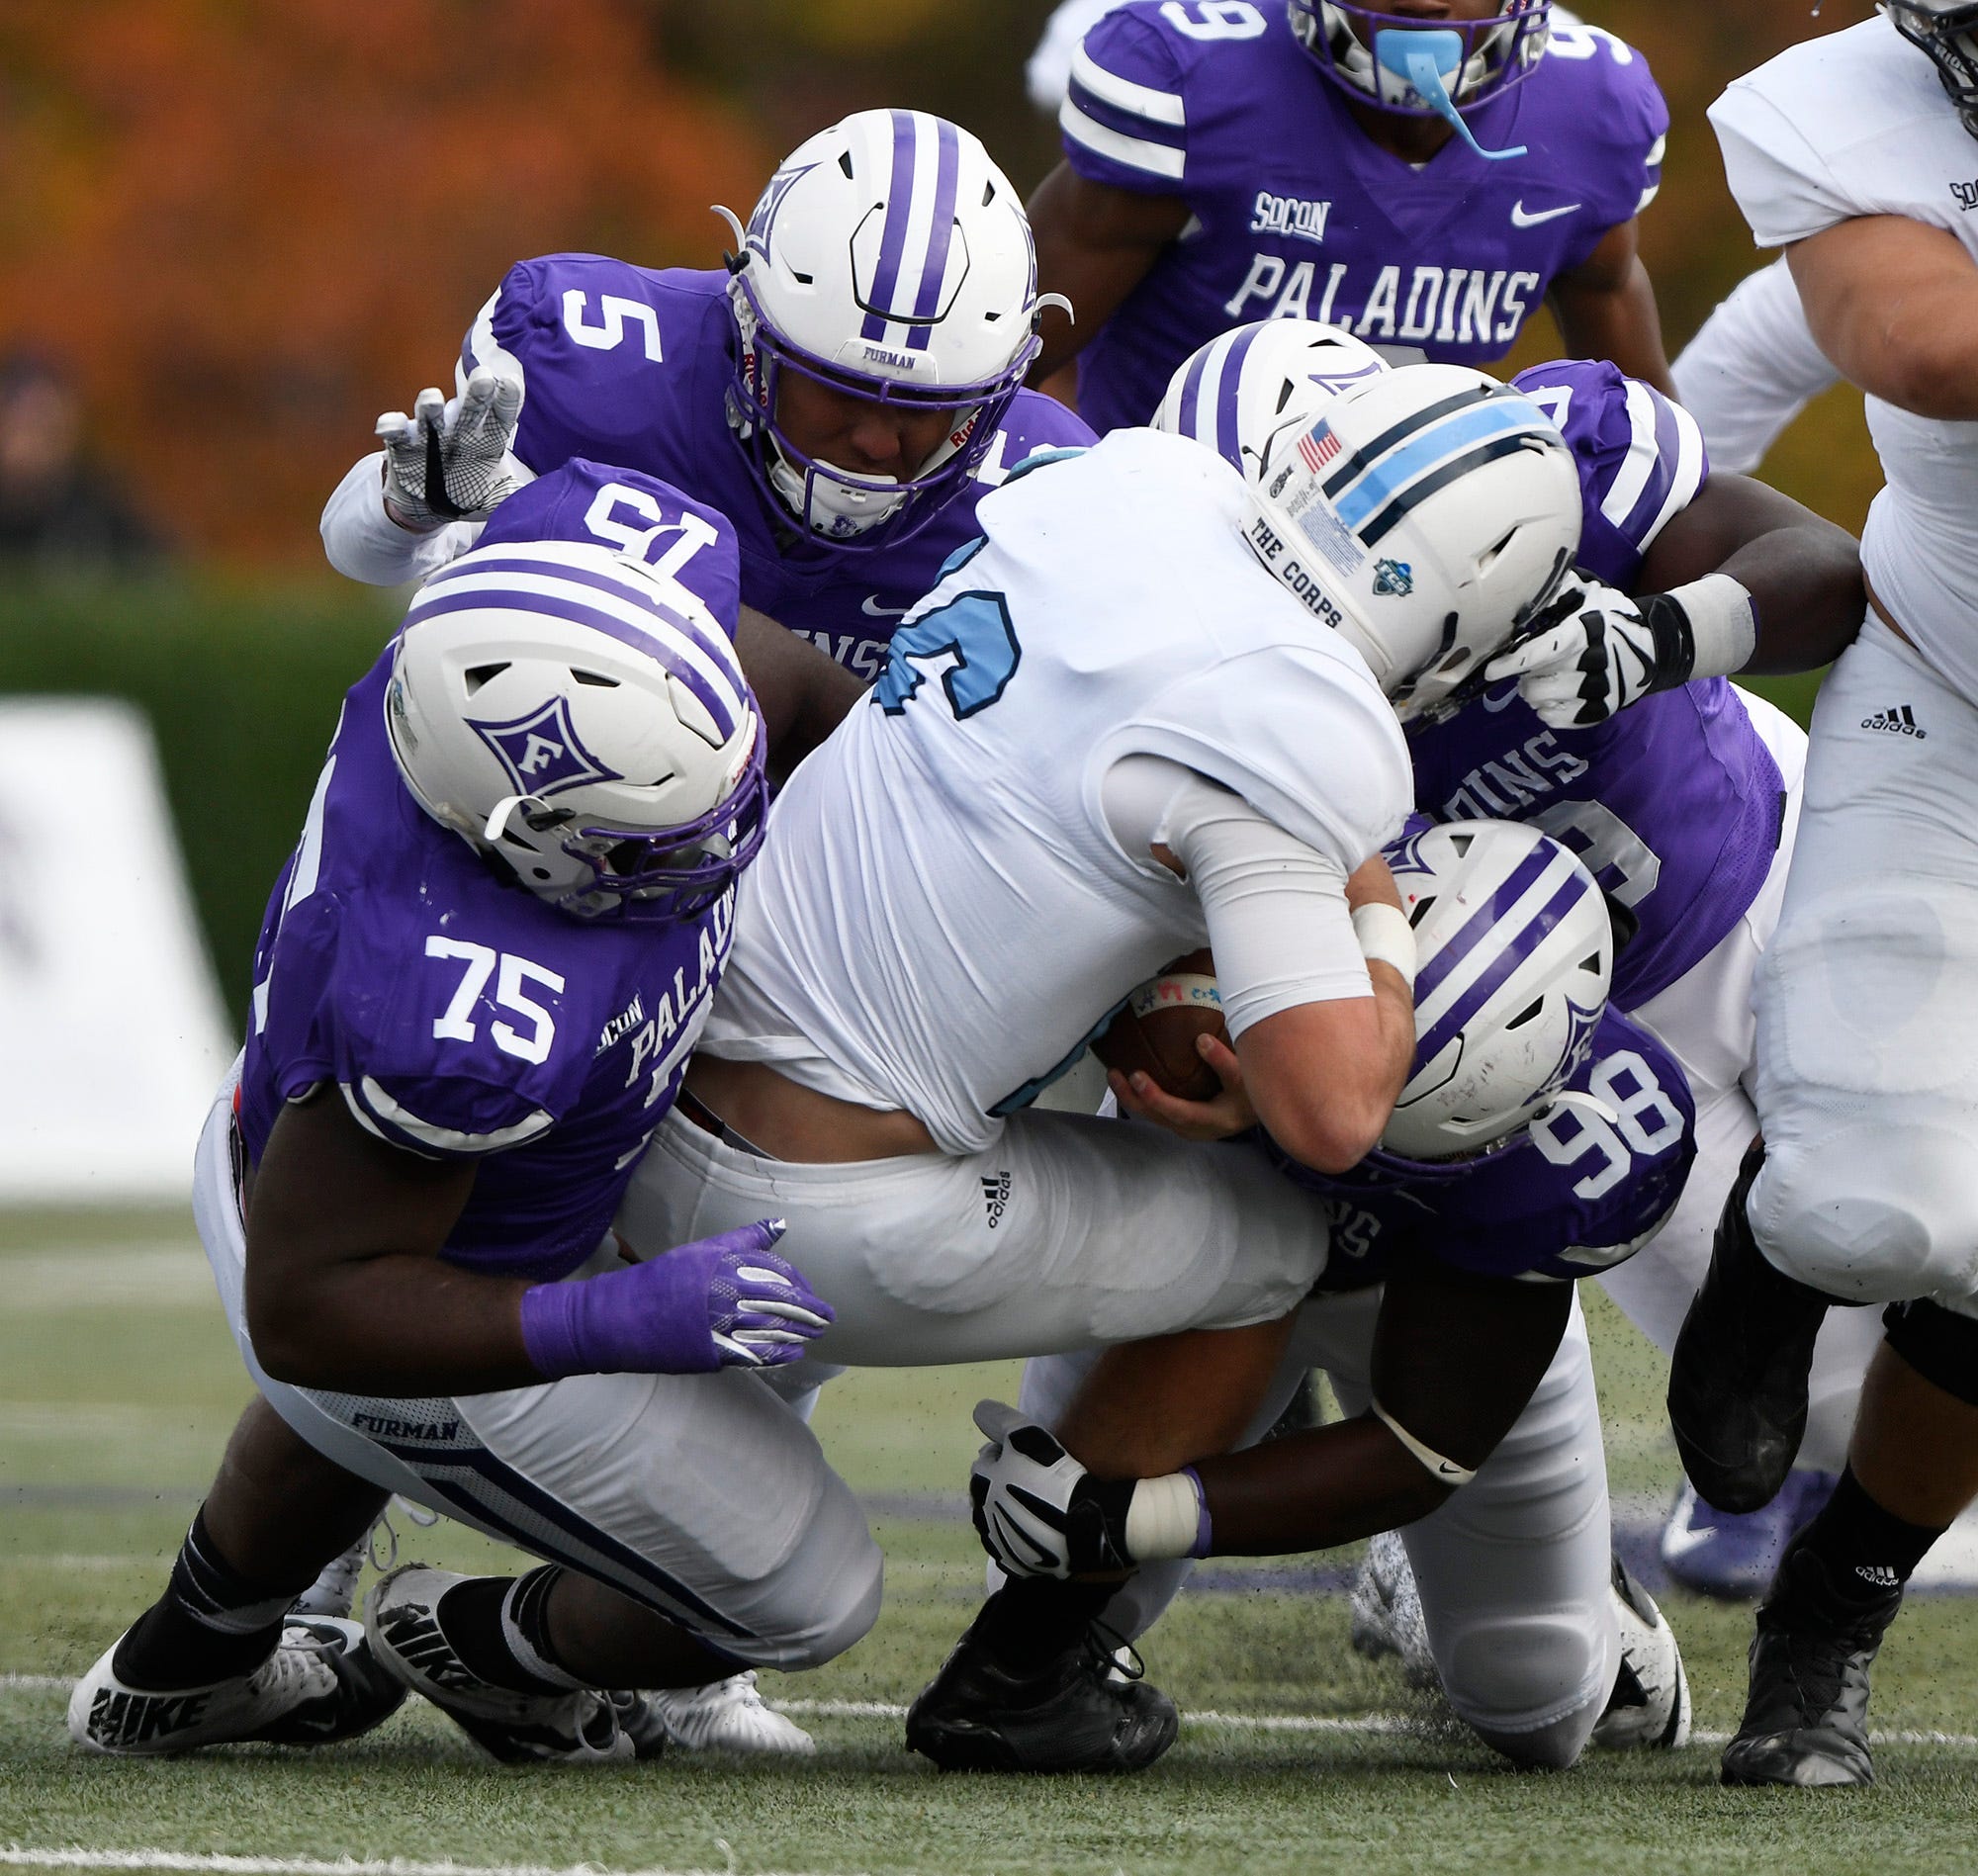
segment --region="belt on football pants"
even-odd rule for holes
[[[774,1159],[732,1127],[683,1086],[675,1096],[674,1107],[688,1121],[724,1144],[748,1155],[763,1159]]]

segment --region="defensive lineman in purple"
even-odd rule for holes
[[[649,1705],[598,1691],[630,1681],[668,1687],[724,1682],[744,1663],[823,1659],[860,1636],[877,1610],[879,1561],[861,1515],[804,1427],[750,1370],[793,1361],[832,1314],[774,1250],[778,1219],[628,1262],[606,1226],[634,1163],[671,1104],[726,956],[736,879],[759,848],[766,797],[762,727],[731,644],[737,579],[727,523],[652,478],[576,462],[508,501],[481,546],[429,580],[383,659],[349,693],[296,852],[278,884],[261,941],[244,1070],[215,1104],[195,1168],[195,1213],[243,1358],[258,1388],[161,1600],[83,1677],[69,1706],[72,1737],[94,1751],[140,1754],[249,1739],[320,1743],[366,1730],[414,1688],[499,1758],[599,1760],[657,1748],[664,1732]],[[398,1491],[547,1560],[519,1578],[465,1578],[411,1564],[376,1587],[365,1621],[291,1622],[290,1604]],[[776,1542],[706,1509],[743,1444]],[[656,520],[650,560],[586,540],[588,517],[630,500]]]
[[[1643,57],[1608,33],[1554,21],[1546,44],[1546,7],[1395,0],[1371,8],[1322,4],[1161,4],[1146,0],[1107,14],[1085,36],[1060,119],[1067,161],[1032,202],[1044,283],[1073,297],[1078,326],[1047,325],[1045,371],[1078,352],[1080,412],[1098,430],[1148,420],[1174,368],[1194,349],[1228,327],[1272,315],[1335,322],[1394,356],[1486,365],[1503,355],[1542,301],[1554,296],[1571,343],[1665,383],[1651,295],[1634,255],[1634,220],[1658,190],[1667,114]],[[1376,81],[1363,43],[1454,37],[1464,31],[1472,51],[1452,89],[1499,61],[1457,100],[1468,136],[1428,117],[1420,96]],[[1484,35],[1516,32],[1512,50],[1484,48]]]
[[[798,147],[777,171],[738,238],[733,270],[652,269],[597,255],[556,254],[516,264],[475,320],[460,350],[462,396],[478,371],[520,388],[519,416],[509,407],[515,481],[582,455],[662,477],[727,517],[739,541],[744,603],[801,634],[867,684],[878,676],[891,631],[956,548],[976,536],[975,501],[1034,450],[1091,442],[1092,431],[1054,401],[1017,388],[1035,351],[1036,283],[1029,228],[1013,190],[973,135],[921,112],[862,112]],[[433,513],[417,532],[389,517],[379,456],[359,463],[326,507],[322,527],[331,562],[351,577],[385,584],[422,576],[473,541],[475,522]]]

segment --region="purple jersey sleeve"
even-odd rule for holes
[[[1696,497],[1710,472],[1700,427],[1684,409],[1606,361],[1554,361],[1520,373],[1512,383],[1550,415],[1573,452],[1582,491],[1582,521],[1578,564],[1595,577],[1624,590],[1632,590],[1642,559],[1671,518]]]
[[[506,542],[583,541],[613,548],[665,571],[701,601],[732,640],[736,629],[740,600],[740,569],[736,531],[722,514],[651,475],[577,458],[533,482],[498,506],[480,538],[482,548]]]
[[[1571,1280],[1601,1273],[1631,1256],[1658,1228],[1680,1196],[1694,1158],[1694,1103],[1680,1066],[1652,1033],[1610,1008],[1603,1016],[1584,1063],[1568,1086],[1580,1100],[1563,1103],[1541,1115],[1521,1141],[1438,1178],[1402,1183],[1368,1166],[1331,1179],[1276,1157],[1295,1182],[1324,1195],[1331,1227],[1331,1251],[1318,1287],[1331,1291],[1365,1288],[1412,1270],[1444,1264],[1484,1276]]]
[[[1187,118],[1184,80],[1176,37],[1150,9],[1124,7],[1100,19],[1088,31],[1073,59],[1070,83],[1058,116],[1062,140],[1071,167],[1089,179],[1138,193],[1180,195],[1186,179]]]

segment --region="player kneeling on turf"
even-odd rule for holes
[[[858,1510],[798,1420],[748,1370],[795,1360],[832,1312],[772,1250],[781,1224],[767,1219],[629,1264],[608,1222],[647,1139],[673,1100],[730,945],[734,882],[760,846],[765,794],[762,725],[735,658],[736,549],[727,523],[653,479],[577,462],[510,498],[482,542],[426,584],[387,653],[349,694],[297,849],[275,889],[258,948],[249,1041],[209,1121],[196,1165],[196,1217],[243,1357],[259,1387],[158,1602],[88,1671],[69,1704],[72,1737],[99,1752],[153,1753],[247,1740],[317,1743],[362,1733],[416,1688],[500,1758],[627,1757],[656,1738],[639,1699],[602,1688],[699,1685],[749,1665],[820,1660],[862,1635],[877,1607],[879,1560]],[[466,1579],[411,1565],[374,1591],[367,1622],[289,1621],[292,1599],[374,1519],[393,1490],[548,1560],[520,1578]],[[673,575],[585,539],[548,538],[613,489],[695,524],[709,544]],[[800,1534],[773,1557],[695,1521],[741,1431],[754,1434],[755,1480]]]
[[[1333,1249],[1267,1385],[1192,1338],[1031,1363],[1020,1410],[985,1401],[977,1418],[988,1438],[971,1481],[977,1527],[991,1556],[1010,1574],[909,1717],[909,1742],[944,1765],[1057,1770],[1053,1738],[1026,1712],[1024,1635],[1039,1614],[1075,1599],[1124,1641],[1152,1625],[1198,1556],[1304,1552],[1401,1526],[1419,1586],[1425,1653],[1458,1714],[1492,1746],[1522,1764],[1570,1765],[1586,1742],[1677,1744],[1687,1735],[1688,1707],[1674,1637],[1612,1558],[1596,1397],[1572,1281],[1615,1265],[1652,1236],[1678,1198],[1694,1154],[1692,1102],[1679,1066],[1650,1032],[1606,1005],[1614,941],[1600,890],[1568,850],[1535,828],[1462,821],[1414,832],[1387,850],[1411,933],[1418,1050],[1381,1146],[1347,1174],[1324,1176],[1277,1153],[1282,1174],[1325,1196]],[[1161,1421],[1168,1388],[1251,1388],[1256,1440],[1313,1365],[1325,1367],[1351,1418],[1220,1458],[1178,1452],[1160,1476],[1108,1476],[1070,1457]],[[1176,1101],[1143,1076],[1114,1084],[1129,1108],[1194,1129],[1209,1105]],[[1061,1580],[1141,1567],[1126,1584]]]

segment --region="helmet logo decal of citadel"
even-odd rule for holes
[[[594,781],[624,779],[617,771],[593,758],[584,747],[571,724],[567,699],[557,696],[526,717],[495,725],[468,719],[468,726],[480,736],[501,763],[517,795],[544,796]]]
[[[1377,562],[1373,589],[1375,595],[1404,597],[1410,595],[1414,588],[1411,564],[1385,558]]]

